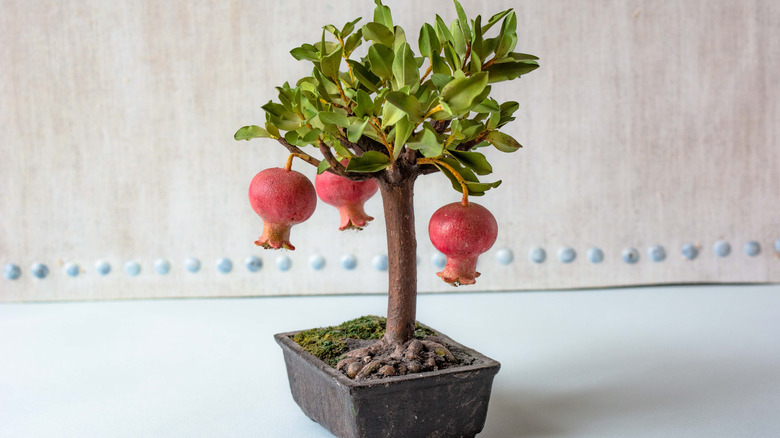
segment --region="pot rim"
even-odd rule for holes
[[[457,378],[459,374],[470,374],[476,371],[487,371],[486,377],[493,377],[500,370],[500,363],[480,353],[453,340],[448,336],[423,324],[419,324],[423,327],[433,330],[437,336],[447,343],[460,349],[477,360],[475,364],[410,374],[363,381],[356,381],[349,378],[318,358],[306,351],[292,339],[294,335],[305,330],[300,330],[275,334],[274,338],[279,345],[295,352],[303,359],[311,365],[319,369],[337,382],[349,388],[350,391],[376,387],[386,388],[406,382],[429,378],[432,384],[436,384],[437,377],[448,376]]]

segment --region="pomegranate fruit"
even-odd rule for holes
[[[353,181],[330,172],[324,172],[315,177],[316,192],[322,201],[338,208],[341,219],[339,230],[354,229],[361,229],[366,226],[368,222],[375,218],[367,215],[364,209],[364,203],[378,191],[378,185],[374,179],[363,181]]]
[[[445,281],[455,286],[462,284],[475,284],[475,278],[481,274],[476,271],[477,257],[492,247],[496,240],[498,228],[495,218],[487,209],[473,202],[466,204],[458,202],[440,207],[433,215],[430,220],[428,229],[431,242],[447,258],[446,265],[443,271],[436,274]]]
[[[294,246],[289,242],[290,230],[292,226],[308,219],[313,213],[316,207],[317,197],[314,187],[307,177],[298,172],[281,168],[268,168],[255,175],[250,184],[249,191],[249,199],[253,209],[263,219],[263,231],[261,237],[254,243],[267,249],[271,248],[276,249],[284,248],[294,250]]]

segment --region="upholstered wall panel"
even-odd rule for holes
[[[321,203],[311,220],[293,229],[294,253],[264,252],[253,245],[262,224],[246,202],[249,179],[262,168],[282,165],[287,151],[271,141],[234,142],[232,135],[239,126],[263,121],[262,104],[275,96],[274,86],[310,73],[309,66],[288,56],[290,48],[320,38],[319,26],[372,15],[372,1],[274,1],[174,2],[89,0],[37,2],[2,0],[0,4],[0,205],[0,297],[1,301],[380,292],[387,286],[380,259],[386,249],[380,201],[373,198],[366,208],[378,219],[362,233],[337,232],[337,211]],[[697,282],[780,282],[780,55],[780,3],[770,0],[600,1],[462,1],[466,11],[485,16],[510,6],[518,12],[518,50],[539,55],[542,67],[521,80],[497,87],[499,100],[520,100],[518,118],[507,130],[526,146],[515,155],[490,154],[502,186],[476,201],[492,209],[501,227],[497,245],[480,260],[477,290],[539,289]],[[436,275],[437,254],[426,236],[427,220],[438,206],[460,199],[441,175],[430,175],[417,183],[420,288],[424,291],[451,291]],[[417,2],[386,1],[414,41],[421,23],[439,13],[448,22],[456,17],[449,1]],[[258,257],[262,266],[254,272],[246,267],[248,257]],[[295,167],[313,178],[314,170],[298,162]],[[326,263],[320,270],[310,265],[317,255]]]

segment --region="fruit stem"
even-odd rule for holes
[[[291,170],[292,163],[293,159],[293,157],[297,157],[305,161],[306,161],[310,158],[312,158],[307,155],[302,153],[297,153],[293,152],[295,153],[290,153],[287,159],[285,167],[285,170]]]
[[[468,196],[469,192],[468,188],[467,183],[461,175],[451,166],[444,161],[433,158],[425,157],[427,158],[421,158],[417,160],[417,165],[428,164],[432,164],[436,166],[441,166],[448,170],[458,182],[461,186],[462,192],[463,193],[462,200],[462,206],[468,206]]]

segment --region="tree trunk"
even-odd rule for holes
[[[387,324],[385,340],[396,345],[411,339],[414,334],[416,315],[417,275],[417,245],[415,231],[413,192],[416,174],[393,182],[378,180],[383,202],[387,238],[389,278]]]

